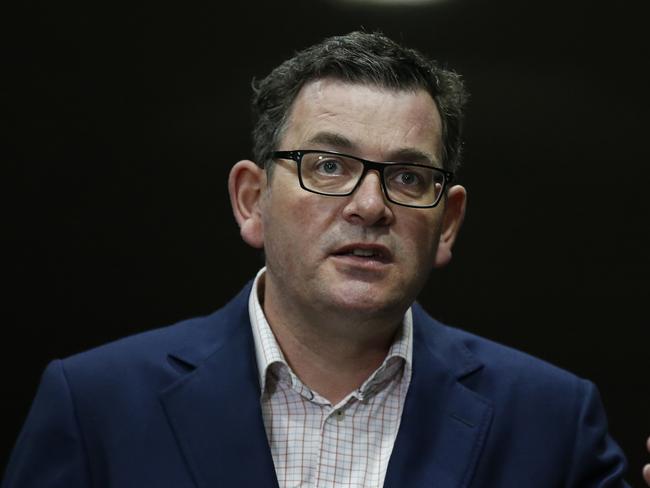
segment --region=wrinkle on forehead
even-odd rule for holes
[[[283,139],[288,145],[304,143],[317,137],[318,132],[338,134],[358,147],[352,148],[364,153],[356,155],[384,159],[395,153],[406,152],[410,149],[430,155],[427,159],[434,161],[441,157],[441,120],[435,103],[426,90],[394,90],[368,85],[349,83],[334,79],[322,79],[309,83],[302,88],[293,104]],[[309,149],[306,147],[286,147],[283,149]],[[332,144],[333,149],[338,149],[337,144]]]

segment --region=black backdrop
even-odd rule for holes
[[[198,5],[151,2],[28,2],[2,7],[1,24],[5,48],[2,98],[3,178],[4,303],[1,367],[4,372],[0,461],[4,466],[47,362],[117,338],[214,310],[232,296],[261,266],[260,256],[241,242],[227,202],[226,177],[231,163],[250,156],[249,80],[266,74],[279,60],[323,37],[360,28],[378,29],[441,60],[464,75],[472,95],[467,124],[466,160],[459,177],[469,191],[468,215],[451,266],[433,274],[420,300],[439,319],[526,351],[593,380],[599,386],[609,415],[611,430],[629,456],[633,486],[639,486],[644,440],[650,432],[650,333],[647,326],[648,278],[648,78],[645,68],[649,55],[641,1],[601,4],[591,1],[452,0],[427,7],[341,7],[333,2],[280,0],[274,2]]]

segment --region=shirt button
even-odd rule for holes
[[[335,416],[336,420],[341,421],[344,419],[345,415],[345,413],[340,409],[335,411]]]

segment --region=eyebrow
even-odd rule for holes
[[[331,147],[340,152],[350,151],[354,152],[358,146],[351,140],[344,135],[333,132],[324,131],[317,133],[306,142],[309,144],[323,145]],[[420,164],[429,164],[434,165],[439,162],[437,157],[433,157],[429,154],[418,149],[406,147],[400,148],[391,152],[388,162],[408,162]]]
[[[347,150],[353,150],[356,146],[350,139],[340,134],[332,132],[323,131],[317,133],[306,142],[313,144],[319,144],[328,146],[332,146],[338,149]]]

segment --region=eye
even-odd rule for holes
[[[340,161],[331,158],[325,159],[324,158],[319,160],[315,167],[318,172],[323,174],[330,175],[340,175],[343,171],[343,167]]]
[[[409,186],[413,186],[418,185],[422,183],[422,179],[420,175],[413,171],[404,170],[395,174],[394,178],[396,182],[402,185]]]

